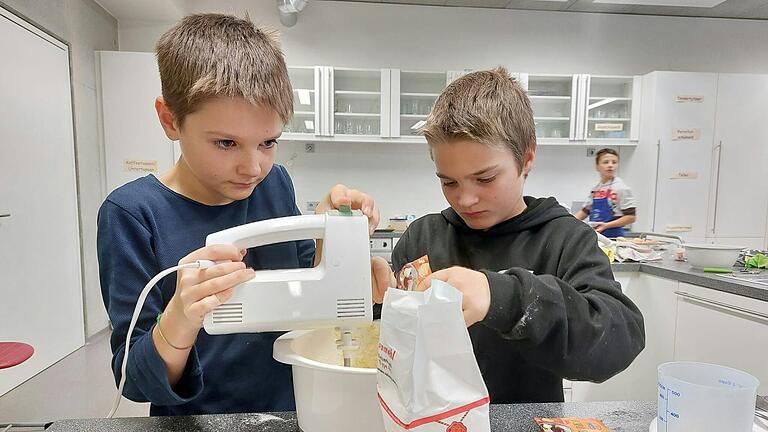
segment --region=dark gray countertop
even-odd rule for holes
[[[692,268],[689,263],[670,260],[665,260],[657,263],[612,263],[613,273],[628,272],[641,272],[664,278],[676,280],[725,292],[752,298],[768,302],[768,286],[723,277],[713,273],[708,273]]]
[[[533,417],[562,417],[595,418],[602,420],[613,432],[647,432],[650,423],[656,414],[656,402],[592,402],[588,403],[563,403],[491,405],[491,432],[535,432],[539,430],[533,421]],[[122,432],[143,431],[226,431],[236,432],[245,431],[300,432],[294,413],[276,413],[274,414],[235,414],[168,417],[153,417],[106,419],[65,420],[54,423],[47,431],[53,432],[110,431]],[[360,430],[366,430],[362,424]]]

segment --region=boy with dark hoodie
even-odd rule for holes
[[[622,293],[605,254],[599,249],[593,229],[571,216],[555,199],[523,196],[523,185],[533,165],[536,148],[535,128],[530,103],[524,91],[504,68],[467,74],[450,84],[438,99],[423,130],[445,196],[451,207],[438,214],[430,214],[413,222],[395,247],[392,258],[396,273],[409,262],[428,254],[433,274],[417,288],[427,289],[433,279],[443,280],[463,292],[463,311],[477,359],[493,403],[546,402],[563,401],[562,378],[602,382],[628,367],[645,346],[643,317],[635,305]]]

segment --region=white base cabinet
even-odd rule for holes
[[[677,312],[674,354],[674,361],[695,361],[718,364],[742,370],[756,376],[762,382],[757,393],[762,394],[768,393],[768,302],[761,301],[680,282],[678,290]]]
[[[572,401],[651,400],[655,400],[657,391],[656,372],[658,364],[673,359],[674,339],[676,290],[678,282],[642,273],[617,273],[616,278],[622,285],[625,294],[638,306],[644,317],[646,337],[646,347],[627,369],[603,383],[572,382]]]

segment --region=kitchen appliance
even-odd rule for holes
[[[325,214],[296,216],[259,221],[211,234],[206,238],[206,244],[231,244],[241,249],[304,239],[323,239],[322,256],[319,266],[312,268],[257,271],[253,279],[237,286],[232,297],[205,317],[204,328],[208,334],[220,334],[250,332],[283,331],[341,326],[366,326],[372,322],[372,301],[368,228],[367,218],[358,211],[348,213],[332,211]]]

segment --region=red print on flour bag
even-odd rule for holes
[[[387,432],[415,431],[420,432],[490,432],[488,392],[480,373],[461,310],[462,294],[444,281],[433,280],[430,289],[420,292],[389,289],[385,295],[380,330],[378,373],[378,395]]]

